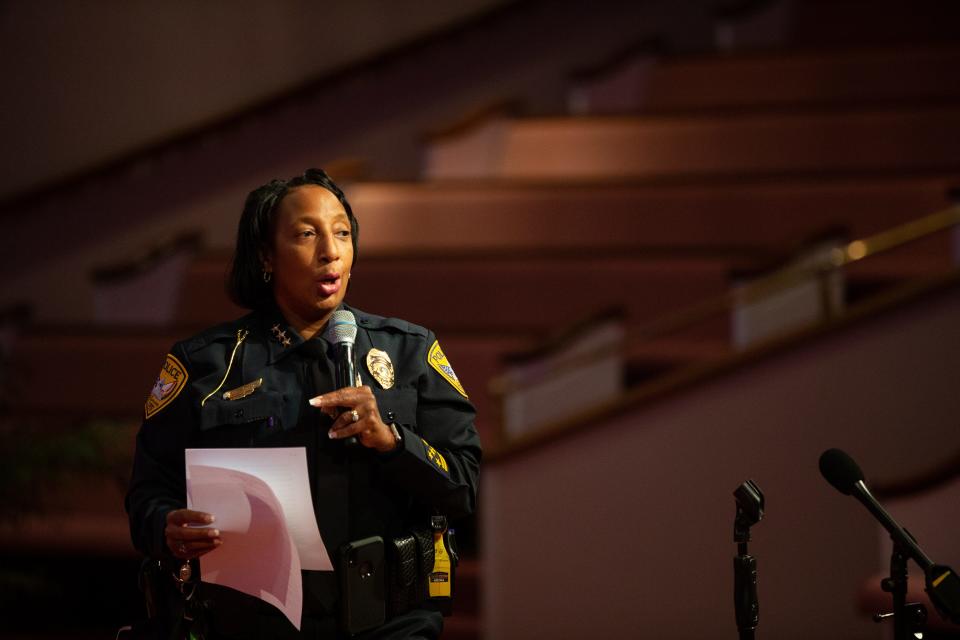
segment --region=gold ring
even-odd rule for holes
[[[357,411],[355,409],[351,411],[351,416],[352,416],[351,420],[355,423],[355,422],[359,421],[360,417]]]

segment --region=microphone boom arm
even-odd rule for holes
[[[933,564],[932,560],[921,550],[912,536],[895,521],[871,493],[864,482],[860,480],[854,484],[854,495],[888,532],[893,540],[897,544],[926,572]]]

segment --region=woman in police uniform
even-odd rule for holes
[[[458,518],[474,511],[481,451],[472,406],[431,331],[400,319],[378,317],[343,304],[357,253],[358,224],[344,195],[323,171],[312,169],[287,181],[276,180],[250,193],[241,216],[229,286],[232,299],[253,311],[239,320],[219,325],[173,346],[147,399],[144,422],[138,434],[133,475],[126,502],[134,545],[150,557],[183,563],[230,543],[215,528],[190,526],[215,524],[215,515],[185,509],[184,449],[208,447],[305,447],[317,523],[331,559],[345,543],[377,535],[386,541],[428,524],[432,513]],[[336,619],[344,598],[334,572],[304,572],[304,619],[299,633],[274,607],[236,592],[203,584],[211,638],[339,637]],[[358,325],[355,349],[362,386],[335,389],[332,350],[323,333],[334,311],[352,310]],[[436,638],[442,629],[442,617],[423,602],[361,637]],[[344,446],[353,437],[356,446]]]

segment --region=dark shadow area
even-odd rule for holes
[[[86,637],[113,638],[118,628],[145,617],[144,603],[136,581],[141,561],[137,557],[16,554],[5,553],[0,558],[0,634],[4,638]]]

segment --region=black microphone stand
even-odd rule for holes
[[[751,480],[747,480],[734,491],[737,507],[734,525],[734,541],[738,546],[738,554],[734,559],[734,593],[735,615],[740,640],[753,640],[759,619],[759,606],[757,594],[757,577],[756,560],[748,552],[748,543],[751,538],[749,528],[763,518],[764,499],[761,489]]]
[[[891,593],[893,598],[893,612],[875,615],[874,620],[878,622],[890,617],[894,618],[895,640],[902,640],[915,637],[927,620],[926,607],[919,603],[907,603],[907,562],[910,558],[924,571],[925,591],[941,616],[956,624],[960,624],[960,576],[948,566],[935,564],[920,548],[915,538],[897,523],[871,493],[864,481],[863,473],[853,460],[844,452],[838,449],[829,449],[820,456],[820,470],[826,480],[841,493],[855,496],[889,533],[894,544],[891,559],[891,576],[880,581],[882,590]]]
[[[881,589],[885,592],[891,593],[893,602],[893,610],[889,613],[874,614],[873,618],[875,622],[883,622],[886,618],[893,617],[894,627],[894,640],[910,640],[916,637],[916,633],[922,631],[927,619],[927,609],[922,603],[907,603],[908,577],[907,563],[909,558],[908,551],[894,538],[890,566],[890,576],[881,580]]]

